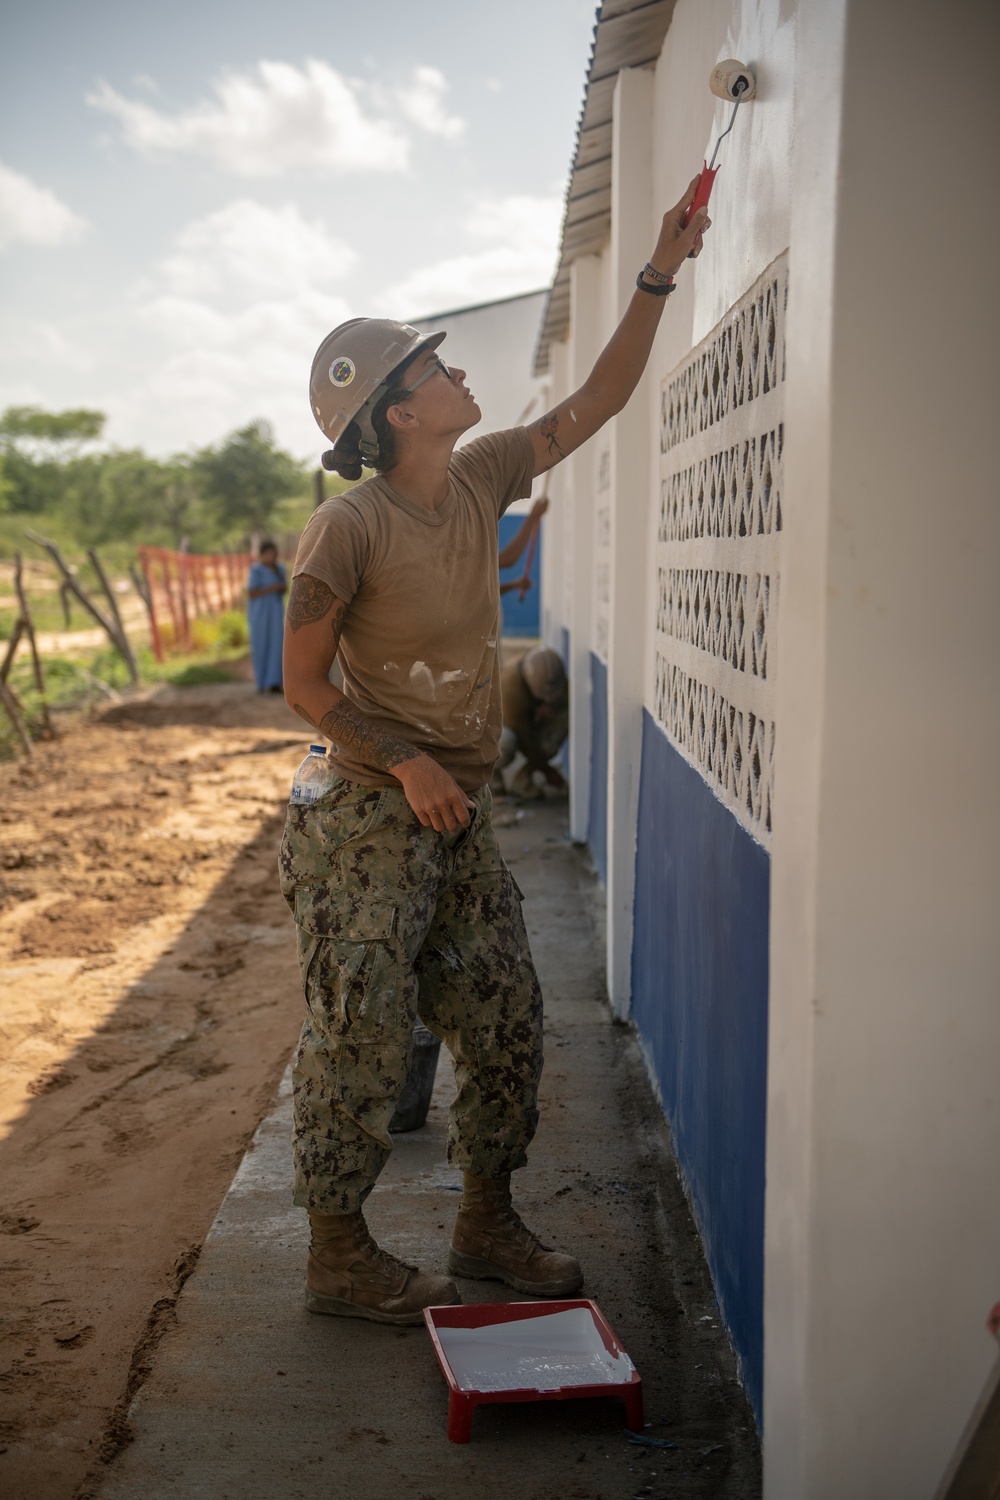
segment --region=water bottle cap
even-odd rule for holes
[[[325,744],[310,744],[310,753],[326,756],[326,748]]]

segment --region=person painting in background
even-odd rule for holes
[[[259,546],[259,560],[251,566],[247,580],[248,618],[252,662],[258,692],[282,691],[282,647],[284,615],[283,597],[287,588],[286,571],[277,558],[277,549],[273,542],[265,539]]]
[[[515,535],[498,553],[498,567],[501,572],[517,563],[526,549],[534,531],[540,524],[549,504],[548,497],[544,495],[535,501]],[[500,582],[500,596],[517,589],[523,594],[532,586],[530,576],[526,576]]]
[[[525,798],[540,798],[544,792],[535,782],[535,772],[540,773],[550,787],[562,791],[567,786],[563,775],[551,762],[558,753],[567,737],[569,724],[568,684],[562,660],[553,648],[539,646],[507,664],[502,671],[500,680],[504,723],[498,760],[494,772],[494,791],[506,791],[501,773],[520,752],[525,761],[511,780],[511,792]]]

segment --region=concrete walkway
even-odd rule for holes
[[[647,1435],[677,1446],[636,1446],[623,1428],[623,1407],[614,1399],[481,1407],[468,1445],[451,1445],[445,1435],[447,1393],[423,1328],[401,1330],[307,1314],[302,1305],[306,1215],[290,1206],[290,1104],[287,1080],[236,1176],[130,1415],[136,1439],[118,1455],[96,1492],[105,1500],[468,1500],[626,1500],[632,1496],[752,1499],[760,1494],[759,1451],[752,1416],[743,1397],[662,1125],[629,1030],[612,1022],[604,997],[601,955],[589,914],[595,909],[592,877],[566,836],[563,806],[547,803],[500,831],[506,855],[526,896],[525,913],[546,998],[547,1048],[541,1123],[528,1168],[517,1176],[518,1202],[524,1217],[548,1243],[578,1253],[586,1273],[585,1294],[595,1298],[644,1377]],[[394,1155],[368,1205],[368,1216],[377,1238],[408,1260],[443,1269],[460,1180],[443,1149],[452,1071],[443,1058],[427,1127],[397,1140]],[[465,1281],[459,1287],[466,1302],[517,1300],[498,1283]]]

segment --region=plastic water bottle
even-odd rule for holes
[[[297,769],[293,779],[289,801],[291,805],[308,806],[316,803],[329,787],[330,777],[325,745],[311,744],[307,755]]]

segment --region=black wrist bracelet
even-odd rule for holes
[[[640,272],[636,279],[636,284],[637,288],[655,296],[669,296],[676,288],[675,283],[672,281],[657,285],[651,285],[643,280],[643,272]]]

